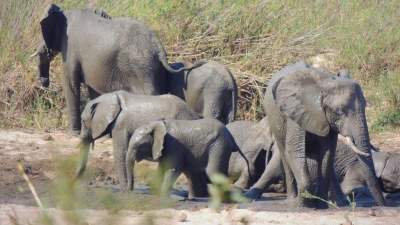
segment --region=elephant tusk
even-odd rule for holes
[[[34,57],[38,55],[38,52],[36,52],[30,56],[30,58]]]
[[[347,136],[346,139],[348,144],[353,150],[355,152],[360,155],[367,156],[371,155],[367,153],[365,153],[363,152],[356,147],[350,137]]]

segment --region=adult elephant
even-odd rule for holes
[[[182,71],[178,74],[168,73],[167,78],[167,82],[168,92],[179,97],[184,100],[203,118],[214,118],[220,120],[222,123],[227,124],[234,121],[236,116],[237,106],[238,91],[236,82],[232,74],[226,66],[214,61],[210,61],[199,67],[191,70]],[[194,65],[189,62],[178,62],[176,63],[171,63],[170,66],[175,69],[180,69],[184,67],[190,67]]]
[[[375,173],[374,166],[371,155],[371,147],[365,113],[366,102],[359,84],[352,79],[335,76],[312,68],[303,60],[296,64],[285,68],[274,75],[269,82],[265,95],[264,109],[280,152],[286,177],[286,182],[289,200],[293,201],[295,205],[315,208],[328,208],[327,203],[304,198],[301,194],[307,191],[323,199],[327,199],[330,182],[330,178],[334,168],[334,160],[336,145],[339,133],[346,137],[353,150],[359,154],[359,160],[367,179],[367,183],[373,196],[379,205],[386,205]],[[314,158],[318,164],[316,188],[311,180],[306,161],[307,157]]]
[[[93,99],[102,94],[120,90],[125,90],[133,93],[151,95],[166,94],[166,71],[175,73],[188,68],[182,68],[176,71],[168,65],[165,51],[155,32],[142,22],[131,18],[122,18],[112,19],[103,11],[95,9],[77,9],[64,11],[54,4],[49,4],[46,9],[41,21],[42,40],[39,44],[37,50],[31,57],[38,55],[38,66],[40,73],[40,79],[43,87],[49,87],[49,74],[50,62],[56,54],[62,53],[63,69],[63,89],[66,100],[68,117],[68,133],[79,134],[81,126],[80,115],[80,84],[84,83],[88,87],[90,98]]]
[[[138,127],[154,120],[166,119],[189,120],[195,120],[199,118],[195,111],[185,102],[177,97],[172,95],[167,95],[153,96],[134,94],[124,91],[115,92],[104,94],[95,99],[88,102],[81,116],[82,120],[82,128],[81,132],[80,157],[76,174],[75,179],[79,178],[85,170],[89,152],[90,144],[94,144],[94,141],[106,135],[111,135],[113,142],[113,152],[116,170],[119,180],[121,189],[126,189],[127,185],[127,176],[125,164],[125,157],[128,150],[129,139]]]

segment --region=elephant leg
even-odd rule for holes
[[[249,191],[244,194],[246,196],[253,199],[259,199],[267,188],[272,184],[278,183],[279,179],[283,179],[283,169],[279,149],[278,150],[275,144],[273,147],[273,155],[270,161],[268,163],[268,159],[266,159],[266,165],[265,169],[263,173],[259,179],[253,186]],[[268,157],[268,153],[266,156]]]
[[[325,200],[328,200],[328,193],[330,184],[330,180],[332,176],[333,170],[334,153],[332,148],[327,147],[330,144],[326,144],[320,148],[318,164],[316,188],[315,187],[314,195],[315,195]],[[316,205],[317,209],[324,209],[328,208],[328,204],[324,201],[316,200]]]
[[[126,190],[127,186],[127,173],[125,164],[126,154],[128,150],[129,139],[129,135],[127,132],[123,132],[122,133],[120,129],[114,129],[112,133],[113,141],[113,149],[114,147],[113,155],[114,157],[115,167],[119,180],[119,185],[121,189],[122,190]],[[118,130],[119,132],[115,131]]]
[[[304,198],[302,194],[305,192],[313,193],[314,191],[313,183],[311,181],[307,165],[306,159],[305,148],[306,134],[304,130],[297,124],[293,120],[288,120],[286,139],[286,143],[285,144],[286,148],[283,152],[281,148],[282,161],[286,160],[289,166],[288,170],[285,170],[286,179],[286,183],[287,187],[293,182],[290,178],[290,172],[292,172],[297,186],[297,190],[296,205],[302,207],[315,208],[315,203],[314,199],[308,199]]]
[[[343,192],[340,186],[340,183],[337,176],[335,172],[334,172],[332,173],[331,174],[331,179],[330,186],[329,190],[330,190],[331,199],[336,202],[339,207],[345,207],[349,205],[349,203],[346,198],[346,196]]]
[[[287,193],[287,197],[288,201],[294,201],[297,195],[297,191],[296,182],[294,178],[294,176],[290,168],[287,160],[283,151],[285,151],[285,148],[283,147],[279,147],[281,146],[279,142],[276,142],[278,146],[279,152],[280,157],[281,155],[281,160],[283,168],[283,180],[286,187]]]
[[[197,173],[199,172],[194,172],[184,171],[184,173],[187,179],[188,185],[189,196],[188,197],[189,199],[193,199],[196,197],[207,197],[209,196],[208,192],[207,183],[204,176],[203,172]]]
[[[73,135],[79,135],[81,129],[80,106],[80,80],[78,75],[80,74],[80,68],[76,65],[72,66],[65,64],[64,66],[63,87],[63,91],[65,96],[67,109],[68,119],[68,129],[67,133]]]
[[[172,189],[172,187],[175,182],[179,176],[182,172],[182,171],[179,167],[175,167],[173,168],[169,168],[164,170],[163,181],[161,185],[161,189],[160,192],[161,197],[168,197]]]

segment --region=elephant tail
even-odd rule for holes
[[[245,160],[247,167],[243,168],[243,170],[239,179],[239,180],[236,181],[234,185],[237,187],[242,188],[248,188],[253,184],[255,179],[256,179],[256,169],[253,161],[249,160],[242,151],[241,151],[238,146],[238,150],[237,150],[241,156]]]
[[[231,94],[231,102],[228,106],[229,108],[225,116],[226,125],[227,124],[235,121],[237,109],[237,93],[234,88],[229,88],[229,90]]]
[[[190,70],[201,66],[207,63],[207,62],[200,61],[192,64],[193,65],[182,67],[177,70],[173,69],[168,63],[167,57],[164,48],[161,43],[162,42],[157,41],[158,48],[159,48],[158,52],[158,56],[159,60],[167,71],[171,73],[178,73],[184,70]]]

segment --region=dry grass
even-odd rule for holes
[[[104,0],[76,1],[67,0],[58,4],[65,10],[81,7],[94,7],[101,8],[114,18],[124,16],[134,17],[145,22],[157,32],[169,56],[169,62],[180,61],[216,60],[229,67],[235,76],[239,87],[238,120],[260,120],[263,116],[263,94],[269,78],[277,71],[287,65],[306,58],[312,65],[316,55],[329,55],[329,62],[325,66],[334,71],[344,68],[349,69],[353,77],[366,88],[370,86],[384,88],[380,85],[384,77],[390,74],[395,77],[399,77],[400,53],[400,18],[400,7],[395,0],[362,2],[352,0],[343,2],[331,1],[306,2],[300,1],[267,1],[263,0],[249,1],[210,0],[158,1],[121,0],[114,2]],[[67,123],[65,104],[61,86],[62,67],[59,55],[51,66],[51,84],[49,89],[40,88],[35,61],[28,57],[34,52],[36,44],[40,37],[39,22],[43,9],[50,2],[45,0],[0,2],[0,10],[2,14],[0,30],[1,51],[0,73],[2,74],[0,86],[0,123],[4,126],[31,127],[42,130],[65,129]],[[374,99],[378,92],[380,101],[391,103],[391,96],[376,90],[368,93],[367,98]],[[83,93],[82,107],[86,102],[85,93]],[[382,106],[379,111],[386,111],[386,106]],[[395,90],[399,88],[397,84],[391,88]]]

